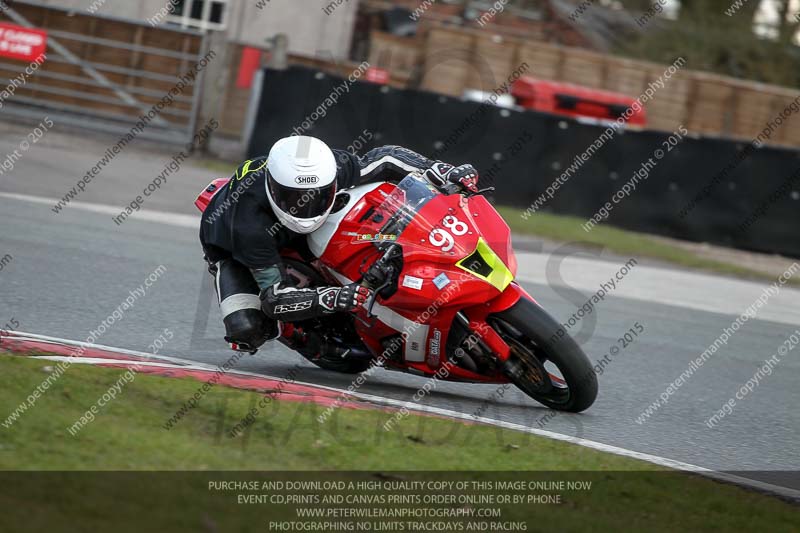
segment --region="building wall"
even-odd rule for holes
[[[59,8],[67,8],[89,12],[89,8],[97,5],[95,13],[99,15],[107,15],[125,18],[144,20],[152,16],[157,11],[166,5],[166,0],[141,0],[137,1],[123,0],[40,0],[31,2],[34,3]]]
[[[337,0],[267,0],[262,10],[258,8],[258,0],[230,0],[226,34],[229,41],[264,47],[267,40],[279,32],[289,35],[289,53],[318,57],[342,59],[347,57],[354,23],[359,0],[344,0],[327,15],[324,10],[329,3],[335,4]],[[56,7],[87,11],[93,6],[97,6],[95,13],[99,15],[107,15],[145,21],[153,17],[168,4],[168,0],[41,0],[35,3]]]
[[[324,0],[270,0],[262,10],[258,9],[255,0],[235,1],[231,8],[231,17],[229,27],[229,37],[235,41],[257,46],[265,44],[265,39],[282,32],[288,35],[290,53],[312,56],[343,58],[347,57],[358,4],[358,0],[346,0],[328,15],[323,10],[329,1]]]

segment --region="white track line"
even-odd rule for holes
[[[707,273],[665,268],[640,264],[631,268],[623,280],[615,280],[616,286],[607,293],[610,298],[622,298],[732,316],[740,314],[762,296],[764,290],[778,280],[777,274],[771,281],[752,281],[712,275]],[[617,274],[623,263],[576,256],[568,256],[558,259],[558,281],[548,278],[548,265],[553,263],[552,256],[539,253],[517,252],[518,263],[517,280],[548,286],[561,285],[562,280],[569,287],[584,291],[587,299],[604,284],[611,286],[609,282]],[[800,308],[796,304],[800,296],[800,291],[789,284],[778,287],[758,311],[755,318],[793,326],[800,325]],[[789,268],[796,261],[786,260],[785,268]],[[800,278],[799,272],[794,274],[794,278]]]
[[[751,488],[800,502],[800,490],[793,489],[735,475],[717,471],[683,462],[627,449],[594,441],[489,418],[477,417],[456,411],[357,392],[350,392],[332,387],[310,383],[295,381],[296,384],[338,392],[343,395],[389,407],[404,408],[423,413],[433,414],[457,420],[476,422],[535,435],[621,456],[639,460],[664,467],[698,474],[721,481]],[[153,354],[53,337],[30,333],[14,332],[16,337],[110,351],[140,357],[163,360],[182,365],[190,365],[197,368],[217,371],[219,367],[184,359]],[[231,370],[228,374],[233,374],[279,380],[283,378],[245,371]]]
[[[200,215],[186,215],[146,209],[141,209],[131,215],[129,218],[150,222],[195,229],[200,229]],[[74,209],[115,216],[125,211],[125,207],[104,204],[73,201],[62,208],[61,213]],[[0,198],[4,198],[32,203],[48,205],[52,208],[62,200],[52,198],[22,194],[0,192]]]
[[[199,366],[191,365],[181,365],[169,363],[138,361],[125,360],[105,358],[82,357],[78,358],[70,356],[31,356],[32,359],[45,360],[59,362],[69,362],[72,364],[81,364],[100,365],[109,364],[144,367],[153,367],[170,369],[195,370],[208,371],[208,369]]]

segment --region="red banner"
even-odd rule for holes
[[[36,61],[39,57],[45,53],[47,44],[47,32],[42,30],[35,29],[4,23],[0,23],[0,56],[31,62]]]

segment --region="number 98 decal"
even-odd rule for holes
[[[456,216],[448,215],[443,218],[442,225],[451,231],[436,227],[430,233],[428,239],[433,246],[440,247],[443,252],[448,252],[455,246],[453,234],[457,236],[462,236],[468,232],[468,228],[467,224],[459,220]]]

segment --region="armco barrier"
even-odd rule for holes
[[[312,114],[345,80],[296,66],[285,71],[267,70],[264,77],[264,90],[249,151],[251,156],[264,154],[276,139],[291,134],[308,116],[317,116],[312,126],[302,132],[324,139],[330,146],[344,148],[367,129],[374,135],[363,151],[377,145],[398,144],[454,164],[470,162],[492,180],[483,179],[481,186],[496,185],[496,202],[526,209],[563,171],[601,135],[605,127],[529,111],[508,110],[421,91],[403,90],[357,81],[319,116]],[[796,180],[778,199],[771,200],[764,214],[745,230],[739,227],[800,168],[800,152],[785,149],[765,148],[755,150],[714,187],[710,194],[682,217],[681,212],[747,144],[717,139],[688,137],[668,153],[652,169],[647,180],[638,184],[634,194],[615,205],[606,223],[619,227],[696,241],[800,257],[800,180]],[[578,169],[545,204],[544,211],[590,218],[670,136],[662,132],[621,130]],[[518,140],[529,138],[521,152],[512,156],[509,149]]]

